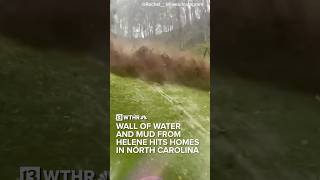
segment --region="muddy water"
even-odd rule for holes
[[[155,49],[145,45],[139,45],[130,51],[125,43],[120,43],[116,40],[112,40],[110,51],[110,68],[113,73],[120,75],[140,78],[147,81],[156,82],[162,84],[167,82],[170,83],[176,83],[201,89],[209,90],[210,86],[210,65],[208,60],[192,57],[191,55],[179,53],[170,54],[165,52],[158,52],[154,50]]]

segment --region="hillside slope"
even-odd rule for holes
[[[233,179],[254,180],[265,180],[269,179],[280,180],[299,180],[303,179],[310,180],[319,178],[320,164],[319,154],[320,144],[318,139],[320,134],[319,110],[320,106],[319,95],[297,92],[291,89],[283,89],[269,84],[237,77],[233,75],[224,75],[216,73],[212,115],[214,121],[211,127],[213,135],[213,145],[210,153],[213,159],[211,174],[217,179],[229,180]],[[200,117],[208,110],[205,106],[209,104],[207,92],[197,91],[180,86],[165,85],[161,86],[146,83],[140,80],[119,77],[111,74],[111,121],[117,113],[149,113],[154,121],[181,119],[187,122],[193,122],[186,118],[184,113],[179,114],[179,107],[186,107],[191,116]],[[201,161],[202,157],[189,159],[176,157],[163,158],[173,165],[155,172],[167,179],[196,179],[207,178],[208,174],[204,174],[204,168],[208,159]],[[125,157],[118,156],[112,153],[111,158],[113,177],[117,179],[131,179],[141,167],[161,167],[163,160],[155,158],[151,164],[145,164],[145,160],[150,156],[129,155]],[[201,118],[194,118],[198,120],[195,126],[197,130],[188,127],[186,131],[192,136],[199,135],[201,127],[208,127],[208,121]],[[200,166],[196,166],[198,159],[202,162]],[[171,104],[169,99],[174,99],[176,103]],[[111,153],[115,149],[111,145]],[[127,158],[126,162],[121,158]]]
[[[209,177],[210,168],[209,170],[210,159],[208,158],[210,154],[209,149],[209,132],[210,128],[209,113],[210,96],[207,91],[203,91],[178,85],[160,85],[152,83],[148,83],[139,79],[125,78],[111,74],[111,112],[110,117],[111,123],[111,174],[113,179],[138,180],[144,175],[155,175],[163,177],[164,179],[177,180],[175,179],[193,180],[197,179],[202,180],[207,180]],[[116,129],[114,121],[116,113],[127,114],[144,114],[148,116],[150,122],[181,122],[182,130],[182,136],[185,138],[200,138],[200,154],[142,154],[130,154],[120,155],[115,153],[115,137]]]

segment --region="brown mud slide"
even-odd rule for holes
[[[134,50],[126,51],[123,43],[119,43],[112,39],[110,47],[110,68],[111,72],[122,76],[135,77],[142,79],[142,80],[154,82],[161,84],[168,83],[177,83],[183,85],[205,90],[210,90],[210,65],[208,60],[206,60],[195,58],[190,55],[176,53],[176,56],[170,56],[165,53],[156,52],[151,48],[149,48],[144,45],[140,46]]]

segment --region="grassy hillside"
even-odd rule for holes
[[[320,104],[319,97],[315,94],[307,94],[288,89],[283,89],[266,83],[239,78],[234,75],[223,75],[216,73],[215,79],[214,106],[212,114],[215,121],[212,127],[214,139],[213,149],[211,149],[211,154],[214,158],[212,175],[217,179],[230,180],[236,179],[251,180],[264,180],[268,179],[281,180],[299,180],[303,179],[310,180],[319,178],[320,165],[319,153],[320,145],[319,141],[320,131]],[[162,86],[147,83],[137,80],[111,75],[111,101],[113,105],[111,111],[111,120],[116,113],[149,113],[154,121],[172,120],[176,119],[195,123],[196,130],[190,127],[186,130],[190,136],[199,135],[199,128],[208,126],[207,120],[202,120],[201,115],[206,114],[209,96],[207,92],[194,90],[179,86],[168,85]],[[115,179],[125,179],[134,176],[139,169],[149,167],[160,167],[160,174],[167,179],[206,179],[207,175],[203,174],[206,161],[202,161],[202,157],[182,158],[171,156],[163,158],[155,158],[150,164],[146,163],[150,157],[135,155],[119,156],[112,153],[112,171]],[[179,107],[186,108],[191,115],[199,118],[195,121],[190,121],[183,112],[179,114]],[[161,169],[163,161],[171,165]],[[165,99],[174,99],[176,103],[172,104]],[[196,166],[197,162],[202,162],[200,166]],[[111,146],[111,151],[115,148]]]
[[[156,175],[163,177],[164,179],[177,180],[183,179],[186,180],[195,180],[193,179],[206,180],[209,178],[209,137],[210,124],[209,117],[209,104],[210,100],[208,92],[185,87],[176,85],[159,85],[145,82],[140,80],[121,77],[111,74],[111,112],[110,116],[111,122],[111,168],[111,174],[113,179],[138,179],[139,175],[145,174]],[[182,133],[185,138],[200,138],[200,154],[184,155],[171,154],[167,155],[163,154],[159,155],[141,155],[135,154],[117,155],[115,152],[115,136],[116,130],[114,118],[116,113],[131,114],[144,114],[148,116],[150,122],[182,122]]]
[[[1,37],[0,42],[0,145],[0,179],[15,179],[19,174],[19,166],[40,166],[44,168],[64,168],[68,169],[77,168],[87,168],[99,171],[105,169],[107,163],[106,136],[105,108],[107,103],[106,94],[105,70],[103,66],[97,63],[97,60],[81,54],[69,54],[56,50],[34,49],[11,41]]]

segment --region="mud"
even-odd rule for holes
[[[192,57],[191,55],[179,53],[174,53],[174,55],[169,55],[164,52],[159,52],[149,46],[142,45],[129,50],[124,43],[120,43],[112,39],[110,46],[110,68],[111,72],[122,76],[136,77],[146,81],[155,82],[160,84],[169,83],[175,83],[200,89],[206,90],[210,90],[210,65],[208,60]]]

